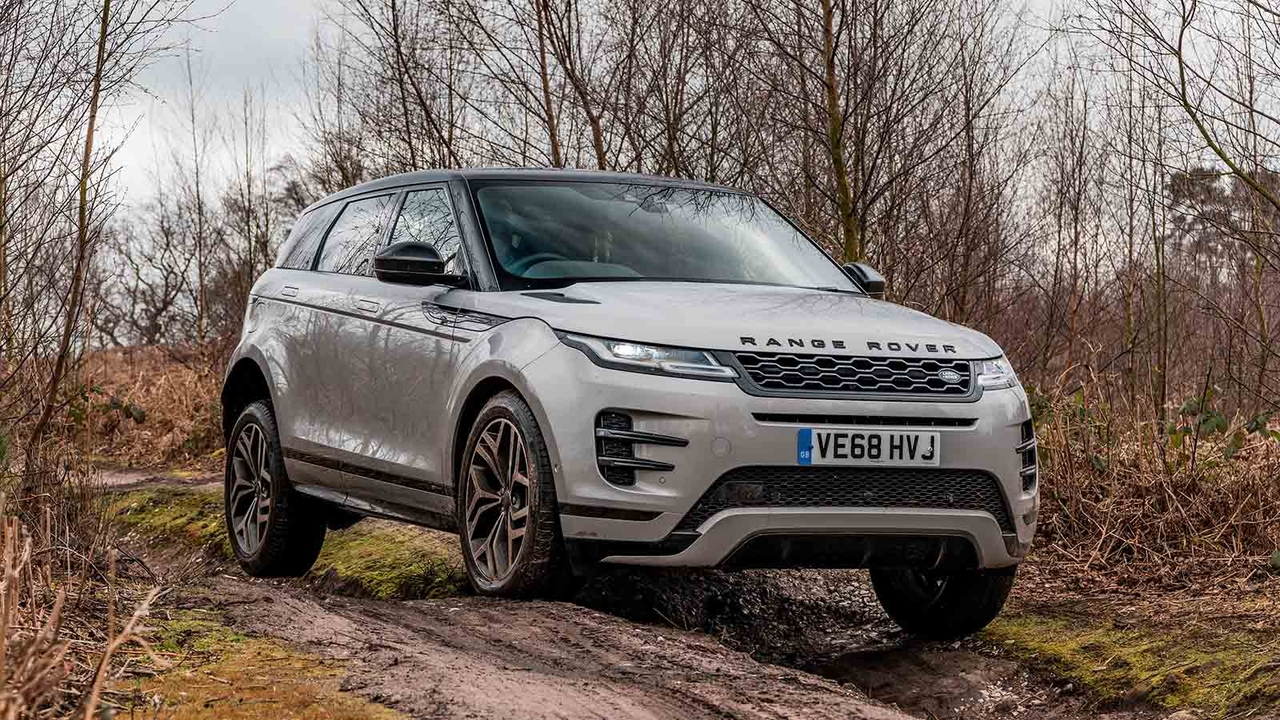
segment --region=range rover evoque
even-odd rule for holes
[[[478,593],[509,596],[555,593],[596,563],[697,567],[869,567],[875,592],[889,615],[911,633],[942,638],[975,631],[997,615],[1033,538],[1038,508],[1036,446],[1026,395],[998,345],[983,334],[882,300],[885,280],[865,264],[838,265],[787,219],[752,194],[702,183],[634,175],[563,171],[466,170],[410,173],[369,182],[325,198],[300,215],[274,266],[256,281],[221,395],[226,439],[225,510],[231,545],[244,571],[257,577],[302,574],[314,563],[326,533],[372,515],[458,532],[468,578]]]

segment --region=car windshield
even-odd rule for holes
[[[677,186],[620,183],[533,181],[472,183],[503,289],[557,286],[586,281],[664,280],[766,284],[857,291],[856,286],[824,252],[763,201],[747,194]]]

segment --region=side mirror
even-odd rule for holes
[[[859,262],[854,262],[843,265],[844,272],[852,279],[872,298],[883,299],[884,297],[886,283],[884,277],[869,265]]]
[[[429,244],[413,241],[402,241],[390,245],[378,252],[373,259],[373,274],[379,281],[415,285],[456,284],[466,276],[453,273],[445,273],[446,264],[435,247]]]

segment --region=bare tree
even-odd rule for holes
[[[185,2],[164,2],[47,0],[43,2],[0,2],[0,58],[7,60],[5,80],[0,85],[0,169],[0,268],[0,323],[6,351],[0,362],[0,396],[4,397],[2,417],[9,422],[30,418],[26,441],[28,468],[34,468],[55,410],[60,406],[60,390],[75,366],[85,326],[86,289],[102,225],[114,208],[105,172],[109,153],[102,153],[96,142],[99,108],[128,89],[141,68],[159,51],[163,32],[185,11]]]

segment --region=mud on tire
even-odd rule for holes
[[[923,638],[939,640],[953,639],[974,633],[986,626],[999,614],[1012,588],[1016,571],[1015,567],[942,574],[897,567],[871,569],[870,574],[874,590],[882,607],[895,622],[909,633]]]
[[[288,481],[274,415],[269,401],[256,401],[244,409],[229,436],[224,476],[224,513],[230,546],[241,568],[252,577],[269,577],[301,576],[313,565],[321,549],[326,531],[326,515],[316,502],[293,490]]]
[[[464,561],[469,581],[478,594],[514,597],[562,595],[572,584],[561,537],[553,476],[547,447],[531,409],[515,391],[504,391],[489,399],[473,423],[458,468],[456,513]]]

